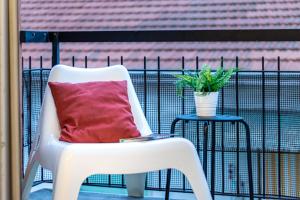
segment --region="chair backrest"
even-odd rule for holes
[[[128,72],[124,66],[119,65],[108,67],[84,69],[86,68],[76,68],[63,65],[58,65],[53,67],[50,73],[48,81],[57,82],[64,82],[75,83],[97,81],[108,81],[127,80],[128,86],[128,92],[129,100],[136,125],[142,135],[146,135],[151,134],[150,128],[146,120],[141,107]],[[55,106],[53,96],[47,83],[41,111],[39,125],[40,140],[41,144],[43,143],[47,143],[54,140],[58,140],[60,133],[60,125],[59,125]]]

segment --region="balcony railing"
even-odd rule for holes
[[[264,58],[262,57],[260,71],[240,71],[232,78],[230,82],[221,92],[219,102],[218,113],[223,114],[241,115],[250,124],[251,136],[253,172],[254,176],[254,189],[256,197],[282,199],[300,199],[300,137],[299,133],[300,127],[300,72],[294,71],[280,71],[280,56],[277,60],[277,71],[264,71]],[[177,96],[175,90],[175,74],[185,73],[185,57],[181,58],[180,68],[176,70],[161,70],[160,65],[160,57],[157,58],[157,69],[148,69],[147,56],[141,59],[142,69],[130,70],[132,80],[150,126],[154,133],[166,134],[170,132],[170,124],[177,114],[195,113],[192,93],[189,89],[185,90],[183,99]],[[248,183],[245,146],[245,133],[243,129],[234,125],[220,124],[217,129],[216,156],[217,160],[216,167],[216,183],[215,188],[218,194],[234,196],[248,196]],[[28,62],[22,62],[23,72],[23,164],[26,165],[32,142],[36,135],[36,128],[43,95],[50,69],[43,68],[42,64],[38,67],[32,66],[31,61],[32,57],[28,57]],[[114,37],[101,33],[105,41],[171,41],[202,40],[215,41],[223,31],[215,32],[211,35],[206,35],[203,31],[203,39],[193,32],[172,32],[169,39],[163,36],[156,35],[152,37],[146,33],[131,32],[126,38],[116,31]],[[35,33],[36,39],[31,40],[29,36],[34,32],[22,32],[22,41],[53,42],[53,64],[59,63],[59,42],[98,41],[95,33]],[[195,145],[202,161],[203,141],[201,124],[191,123],[181,124],[176,133],[190,139]],[[124,187],[124,180],[122,175],[94,175],[86,179],[84,184],[93,185],[119,187]],[[147,189],[164,190],[166,177],[166,171],[149,172],[146,185]],[[178,171],[172,174],[171,191],[191,192],[190,186],[184,177]],[[247,31],[238,36],[239,30],[228,36],[225,31],[221,41],[247,41],[255,39]],[[36,178],[36,183],[53,181],[50,172],[41,168]],[[277,34],[267,38],[260,35],[262,41],[277,40],[281,41],[292,33],[288,32],[273,32]],[[199,70],[199,60],[195,58],[194,70]],[[239,58],[235,57],[236,67],[239,67]],[[224,59],[220,57],[220,66],[224,65]],[[292,40],[300,40],[295,34]],[[211,146],[210,140],[208,146],[210,156]],[[120,64],[126,61],[121,56]],[[90,35],[91,39],[87,39],[85,34]],[[198,131],[201,138],[196,137]],[[208,163],[208,172],[210,169],[210,163]],[[110,63],[109,56],[106,63]],[[74,58],[70,58],[74,65]],[[265,32],[257,31],[256,34]],[[43,63],[42,57],[39,63]]]

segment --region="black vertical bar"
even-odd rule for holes
[[[239,123],[236,123],[236,130],[237,148],[237,155],[236,153],[237,159],[236,171],[237,177],[236,176],[237,189],[237,194],[241,193],[240,192],[240,188],[239,171],[239,139]],[[239,74],[237,70],[236,74],[236,78],[235,80],[236,88],[235,86],[236,92],[236,115],[239,116]],[[236,59],[236,69],[238,69],[239,64],[238,62],[239,60],[237,56]]]
[[[200,125],[198,120],[196,123],[196,138],[197,148],[197,152],[199,155],[200,158]],[[197,55],[196,60],[196,73],[199,73],[199,58]],[[204,164],[204,157],[202,153],[202,161]],[[203,153],[204,151],[204,146],[203,148]],[[195,111],[196,113],[196,108]]]
[[[184,114],[185,114],[185,89],[184,91],[183,89],[182,94],[184,98],[182,98],[182,104],[181,109],[182,107],[181,113]],[[184,75],[185,65],[185,59],[186,58],[182,57],[182,75]],[[185,177],[186,176],[182,175],[183,181],[183,191],[187,190],[186,189],[186,184]],[[182,133],[184,139],[185,136],[185,124],[183,120],[182,125]]]
[[[203,139],[204,137],[203,142],[203,170],[206,177],[208,177],[207,174],[207,162],[208,146],[208,122],[205,122],[203,128],[203,135],[204,133]]]
[[[277,117],[278,131],[278,194],[280,198],[281,196],[281,112],[280,114],[281,110],[280,105],[281,99],[280,95],[281,95],[280,74],[280,58],[278,55],[277,64],[277,100],[277,113],[278,119]]]
[[[76,57],[72,56],[72,66],[75,67],[75,58]]]
[[[85,58],[85,68],[87,68],[88,59],[86,55]]]
[[[21,59],[22,75],[22,97],[21,95],[22,99],[22,116],[21,114],[22,120],[21,118],[22,122],[22,135],[21,133],[22,137],[22,147],[23,145],[22,154],[22,174],[24,178],[25,173],[24,168],[25,164],[24,160],[25,162],[24,155],[25,155],[24,152],[25,143],[24,138],[24,84],[25,86],[24,79],[25,81],[24,76],[25,76],[24,71],[24,59],[23,55]]]
[[[144,72],[143,76],[144,75],[143,79],[144,83],[144,114],[146,118],[147,116],[147,60],[145,56],[144,59]]]
[[[84,63],[84,67],[87,68],[87,65],[88,61],[87,56],[85,56]],[[86,183],[89,184],[89,178],[86,178]],[[110,176],[110,175],[109,174],[109,176]],[[110,180],[110,179],[109,178],[109,180]],[[109,184],[110,186],[110,183]]]
[[[263,196],[265,199],[266,191],[266,185],[265,174],[266,176],[265,169],[265,148],[266,126],[266,122],[265,124],[266,119],[265,110],[266,110],[265,105],[265,66],[264,57],[262,57],[262,132],[263,136],[262,141],[263,149],[263,164],[262,162],[263,174],[262,178],[263,180]],[[260,179],[259,182],[261,181]]]
[[[160,90],[161,90],[160,86],[161,88],[160,71],[160,57],[158,57],[157,60],[157,98],[158,96],[157,103],[158,112],[157,114],[158,120],[157,118],[158,122],[158,134],[161,134],[161,113],[159,112],[161,112],[160,108],[161,110],[160,94],[161,96]],[[159,169],[159,189],[161,189],[161,172]]]
[[[261,194],[261,178],[262,180],[261,173],[261,153],[259,150],[256,154],[257,158],[257,181],[258,187],[257,185],[258,190],[257,192],[260,196]],[[242,180],[242,189],[244,189],[244,183]]]
[[[107,66],[110,66],[110,56],[107,56]]]
[[[29,60],[29,88],[28,93],[29,91],[28,100],[28,112],[29,116],[28,120],[29,118],[28,125],[28,145],[29,149],[28,156],[30,155],[31,149],[32,133],[32,102],[31,96],[32,90],[32,60],[30,55]]]
[[[43,76],[42,78],[43,73],[42,75],[43,69],[43,58],[44,57],[40,56],[40,102],[42,105],[43,95]]]
[[[221,132],[222,136],[221,139],[221,146],[222,150],[221,154],[222,158],[222,193],[226,192],[225,191],[225,186],[224,188],[225,182],[225,169],[224,152],[224,124],[222,121],[221,128]],[[224,115],[224,88],[222,88],[221,91],[221,114]],[[224,66],[224,59],[222,55],[221,60],[221,67],[223,70]]]
[[[181,71],[183,76],[185,74],[184,69],[185,71],[185,59],[186,58],[182,57],[182,69]],[[182,107],[181,113],[184,114],[185,114],[185,99],[186,98],[182,98],[182,102],[181,102],[182,104],[181,109]],[[183,137],[185,137],[185,128],[184,123],[183,121],[182,129]],[[183,97],[185,97],[185,91],[184,88],[182,92]]]
[[[111,186],[111,174],[109,174],[108,177],[108,185]],[[108,56],[107,59],[107,65],[109,68],[110,64],[110,56]]]
[[[200,125],[198,120],[196,123],[196,132],[197,130],[196,135],[196,143],[197,145],[196,144],[197,150],[197,152],[200,156],[200,129],[199,131]],[[199,58],[197,55],[196,60],[196,73],[200,72],[199,71]]]
[[[200,57],[196,56],[196,73],[200,72],[199,71],[199,58]]]
[[[123,188],[125,186],[124,175],[123,173],[121,177],[121,182]],[[123,65],[123,56],[121,56],[120,59],[120,64]]]
[[[53,33],[52,44],[52,66],[59,64],[60,60],[60,46],[59,42],[58,33]]]
[[[145,55],[144,57],[144,61],[143,59],[144,67],[143,77],[144,87],[144,114],[147,119],[147,59]],[[145,186],[147,189],[148,183],[148,174],[146,177],[146,181]]]
[[[211,189],[212,199],[215,199],[214,195],[215,193],[215,151],[216,135],[216,126],[215,121],[212,121],[212,136],[211,153]]]
[[[43,71],[42,66],[43,68],[43,58],[44,57],[40,56],[40,104],[42,108],[43,94],[43,79],[42,75]],[[41,168],[41,180],[44,181],[44,170],[45,169]],[[37,134],[39,134],[38,132]]]

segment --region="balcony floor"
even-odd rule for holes
[[[79,195],[79,200],[108,200],[106,199],[115,200],[143,200],[141,199],[148,200],[160,200],[164,199],[164,192],[154,191],[148,191],[150,190],[145,191],[145,198],[133,198],[127,197],[127,193],[125,189],[115,188],[94,187],[92,186],[82,186],[81,191]],[[52,184],[41,184],[34,187],[30,196],[29,200],[52,200]],[[177,193],[173,192],[170,194],[171,200],[196,200],[195,196],[190,193]],[[245,200],[249,198],[228,197],[220,196],[216,196],[215,200]]]

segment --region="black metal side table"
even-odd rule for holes
[[[249,190],[250,200],[254,200],[253,183],[252,168],[251,151],[250,130],[249,125],[245,122],[243,118],[238,116],[218,115],[214,117],[200,117],[194,114],[187,115],[180,115],[176,117],[172,123],[171,128],[171,134],[175,134],[175,126],[177,122],[182,121],[186,122],[191,121],[204,122],[204,139],[203,143],[204,147],[203,152],[203,169],[206,176],[207,176],[207,152],[208,130],[208,126],[211,122],[212,133],[211,162],[212,167],[211,168],[211,193],[214,200],[215,188],[215,159],[216,127],[216,122],[223,122],[240,123],[244,125],[246,131],[247,149],[247,158],[248,170]],[[171,178],[171,169],[168,169],[167,173],[166,192],[165,196],[165,200],[169,199],[170,184]],[[196,136],[199,137],[199,135]]]

